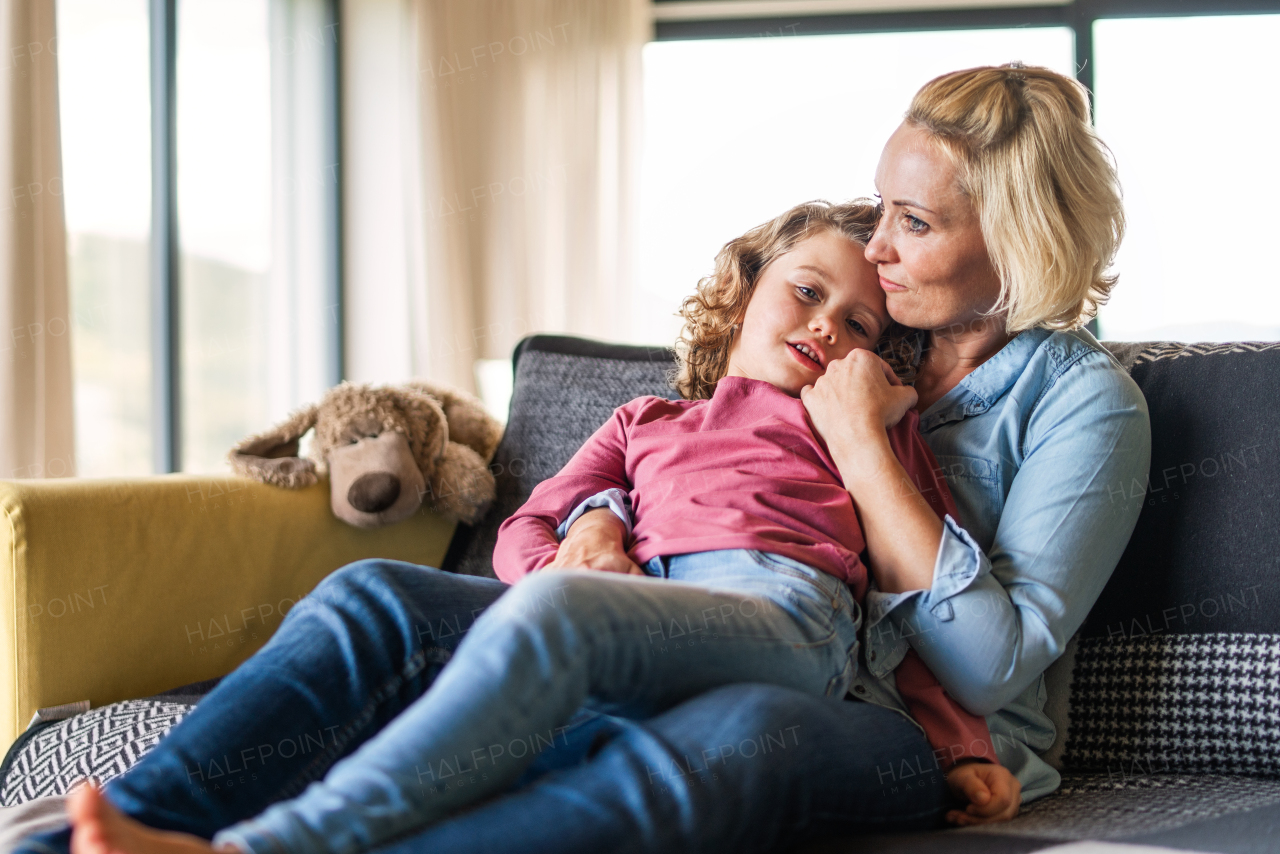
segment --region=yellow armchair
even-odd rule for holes
[[[7,749],[37,709],[87,699],[94,706],[145,695],[228,673],[266,641],[291,606],[334,569],[361,558],[379,557],[437,566],[444,556],[454,525],[424,510],[405,522],[372,531],[354,529],[331,516],[327,481],[295,492],[232,477],[172,475],[136,479],[0,481],[2,572],[0,576],[0,749]]]

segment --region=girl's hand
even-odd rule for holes
[[[560,544],[555,558],[542,571],[561,569],[587,569],[625,574],[644,575],[643,571],[628,555],[624,547],[625,525],[609,508],[596,508],[585,513],[575,521]]]
[[[1021,802],[1021,787],[1019,781],[1003,766],[985,762],[968,762],[955,766],[947,775],[947,783],[952,794],[968,803],[964,810],[951,810],[946,817],[948,822],[957,825],[966,826],[1007,821],[1017,816]]]
[[[887,363],[868,350],[853,350],[844,358],[830,362],[824,374],[812,385],[801,390],[801,398],[819,435],[834,452],[835,446],[855,443],[870,430],[882,432],[898,423],[917,402],[915,389],[903,385]]]

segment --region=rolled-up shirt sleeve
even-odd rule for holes
[[[556,529],[557,536],[563,540],[574,523],[588,510],[600,508],[608,508],[624,523],[626,536],[630,537],[633,531],[632,504],[630,496],[624,489],[612,488],[591,496],[579,503]]]
[[[901,660],[909,646],[914,647],[945,689],[973,714],[988,715],[1010,703],[1060,655],[1089,612],[1119,561],[1142,507],[1151,453],[1150,427],[1146,404],[1135,384],[1108,363],[1081,369],[1079,375],[1051,390],[1033,411],[1013,459],[1001,462],[1016,467],[990,547],[984,551],[954,517],[946,517],[930,588],[891,595],[872,590],[867,597],[867,640],[872,671],[888,671]]]
[[[943,621],[954,619],[954,611],[951,600],[971,586],[982,572],[990,573],[991,566],[982,550],[950,514],[943,518],[944,528],[935,563],[932,583],[929,589],[912,590],[890,595],[872,588],[867,597],[870,603],[869,622],[874,625],[912,599],[920,599],[919,607],[926,609]]]

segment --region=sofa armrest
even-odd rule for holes
[[[453,525],[426,511],[385,529],[359,530],[337,520],[330,511],[327,480],[305,490],[289,491],[233,477],[173,475],[134,479],[0,481],[0,719],[0,745],[7,747],[26,725],[36,709],[86,699],[96,706],[226,674],[261,646],[279,624],[287,609],[333,570],[361,558],[380,557],[438,566],[452,534]]]

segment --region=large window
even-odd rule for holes
[[[148,241],[150,230],[150,204],[148,23],[147,0],[58,0],[61,128],[75,386],[77,470],[81,475],[144,474],[151,471]]]
[[[170,0],[177,24],[170,30],[151,18],[167,4],[137,0],[58,0],[60,94],[72,305],[78,471],[82,476],[144,474],[155,470],[222,471],[227,450],[239,439],[263,429],[340,378],[337,201],[335,0]],[[160,183],[160,198],[172,200],[176,240],[150,227]],[[167,142],[155,143],[156,98],[173,105],[175,121]],[[171,156],[177,167],[156,177],[153,167],[158,156]],[[158,394],[156,376],[175,376],[173,394]],[[157,310],[157,291],[171,295],[177,311]],[[157,58],[152,37],[164,32],[164,58]],[[173,62],[173,74],[156,74],[166,62]]]
[[[1048,6],[970,8],[981,4],[940,2],[936,11],[840,14],[866,7],[858,2],[824,4],[824,14],[805,16],[802,3],[789,18],[787,0],[765,4],[655,0],[658,39],[644,50],[646,133],[640,245],[640,285],[633,313],[632,339],[667,343],[679,328],[671,313],[712,265],[713,254],[727,240],[795,203],[817,197],[839,200],[870,193],[878,153],[918,86],[940,72],[1019,59],[1075,75],[1096,93],[1095,115],[1099,133],[1115,154],[1125,198],[1129,228],[1116,265],[1121,282],[1097,320],[1101,337],[1122,340],[1280,340],[1280,267],[1272,259],[1270,235],[1280,227],[1280,212],[1268,200],[1280,194],[1280,161],[1272,154],[1280,131],[1280,53],[1280,14],[1225,14],[1280,10],[1280,0],[1091,0]]]
[[[181,440],[182,468],[202,472],[220,469],[227,450],[241,438],[268,426],[267,384],[269,331],[268,300],[272,262],[271,89],[267,0],[182,0],[178,8],[177,51],[177,191],[180,250]]]
[[[680,330],[674,312],[700,279],[712,271],[715,253],[729,239],[803,201],[818,198],[839,201],[874,194],[874,172],[882,146],[899,122],[913,93],[933,76],[956,69],[1019,60],[1072,74],[1074,51],[1072,32],[1062,26],[1016,29],[803,36],[786,35],[744,39],[660,41],[647,44],[644,54],[646,128],[642,188],[640,281],[632,314],[632,339],[670,345]]]
[[[1098,131],[1116,155],[1125,194],[1128,228],[1117,265],[1121,280],[1110,303],[1099,313],[1103,337],[1131,340],[1280,340],[1280,271],[1272,236],[1280,231],[1280,159],[1276,155],[1280,133],[1280,15],[1252,16],[1103,20],[1094,25],[1096,112]]]

